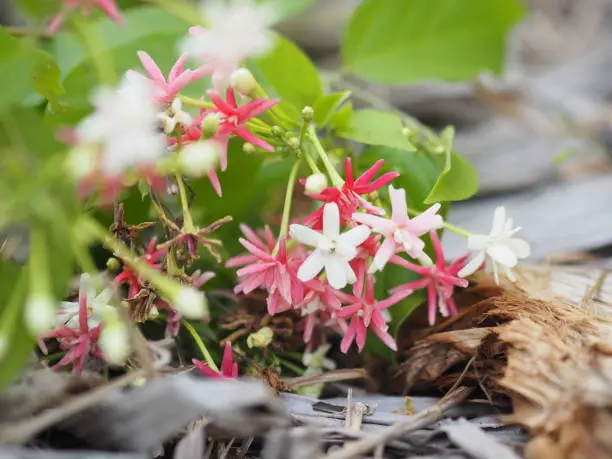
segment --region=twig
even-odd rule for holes
[[[469,387],[461,387],[442,398],[439,403],[424,410],[404,421],[393,425],[377,434],[346,445],[342,449],[336,450],[326,455],[321,457],[321,459],[351,459],[370,451],[396,437],[422,428],[443,418],[446,411],[462,402],[471,394],[474,389]]]
[[[332,370],[321,374],[306,376],[302,376],[290,378],[286,378],[282,381],[291,389],[293,389],[322,383],[329,383],[359,379],[365,379],[368,377],[366,372],[362,369],[343,369],[339,370]]]

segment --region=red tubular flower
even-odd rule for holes
[[[69,351],[51,368],[57,370],[72,364],[74,373],[82,373],[87,357],[92,356],[104,360],[105,358],[98,344],[103,325],[100,323],[93,327],[89,327],[88,295],[84,284],[82,283],[79,290],[78,302],[79,302],[78,328],[72,328],[64,324],[60,325],[43,336],[41,340],[44,339],[54,338],[58,340],[61,349]],[[41,349],[46,353],[46,348]]]
[[[225,346],[220,371],[218,372],[212,369],[208,364],[196,359],[192,359],[192,363],[205,375],[211,378],[220,379],[226,378],[233,379],[238,377],[238,364],[233,359],[231,343],[227,342]]]
[[[453,293],[456,286],[465,288],[470,283],[465,279],[459,277],[458,273],[465,264],[469,254],[465,254],[453,262],[447,265],[445,261],[443,250],[439,237],[435,231],[431,231],[430,235],[437,260],[433,266],[423,266],[412,263],[396,255],[391,258],[391,262],[423,276],[421,279],[404,284],[391,289],[391,293],[399,293],[405,290],[413,290],[427,289],[428,303],[428,320],[430,325],[435,324],[436,309],[445,317],[457,313],[455,302],[453,298]]]
[[[325,189],[320,193],[304,193],[309,197],[326,203],[335,202],[339,207],[342,225],[346,225],[352,219],[352,215],[360,206],[367,212],[379,215],[385,214],[383,210],[374,206],[361,196],[374,192],[384,186],[399,176],[399,173],[394,171],[382,174],[379,178],[373,179],[384,163],[382,159],[378,161],[358,178],[354,180],[351,160],[348,156],[345,160],[345,182],[341,188],[329,187]],[[311,226],[315,229],[322,229],[323,206],[305,220],[305,225]]]
[[[139,293],[143,286],[142,280],[136,271],[130,266],[128,261],[124,260],[123,271],[114,278],[113,282],[119,285],[124,284],[128,284],[128,299],[132,299]],[[165,249],[156,249],[157,239],[153,238],[149,243],[141,259],[154,269],[160,269],[162,265],[161,260],[165,254]]]
[[[220,116],[220,124],[215,138],[221,143],[220,160],[221,171],[226,171],[228,161],[227,154],[227,143],[231,135],[235,135],[256,146],[269,151],[274,151],[274,147],[265,141],[256,136],[246,128],[245,124],[251,119],[261,114],[278,103],[279,99],[259,99],[253,100],[239,107],[236,102],[234,91],[231,87],[226,90],[226,100],[224,101],[216,90],[209,90],[208,94],[217,109],[206,110],[203,114],[205,116],[214,112]]]
[[[349,304],[335,314],[344,330],[344,336],[341,343],[341,351],[346,353],[354,340],[360,352],[364,347],[368,328],[372,329],[381,340],[392,350],[397,350],[397,346],[393,338],[388,332],[387,318],[385,317],[386,309],[397,303],[412,293],[411,289],[404,289],[383,300],[377,301],[374,296],[374,279],[373,275],[367,275],[365,283],[365,293],[363,287],[363,283],[355,283],[352,296],[339,292],[340,299]],[[348,326],[342,320],[350,317],[350,322]]]

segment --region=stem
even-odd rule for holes
[[[326,153],[319,140],[317,135],[315,126],[310,125],[307,129],[307,136],[312,143],[314,148],[321,160],[331,179],[334,186],[341,186],[344,182],[340,176],[331,163]]]
[[[181,175],[177,174],[176,177],[179,190],[179,194],[183,213],[183,229],[185,233],[195,234],[196,232],[192,217],[190,212],[189,207],[185,185],[183,179]]]
[[[297,173],[301,164],[301,159],[297,159],[293,165],[288,180],[286,193],[280,231],[276,246],[272,254],[275,256],[279,249],[281,239],[287,235],[291,210],[293,195]]]
[[[183,104],[190,106],[200,108],[212,109],[216,108],[214,104],[211,102],[206,101],[192,98],[181,94],[178,95],[178,96]]]
[[[207,348],[195,329],[188,321],[182,320],[183,324],[190,334],[198,347],[204,359],[209,367],[215,371],[219,373],[219,370]]]
[[[468,231],[451,224],[444,221],[443,226],[447,229],[466,238],[467,238],[472,234]],[[413,209],[408,209],[408,214],[412,216],[417,216],[421,214],[422,213]]]
[[[321,172],[316,163],[313,159],[308,151],[302,151],[304,157],[308,165],[312,172],[316,174],[320,174]]]

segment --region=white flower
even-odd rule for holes
[[[162,123],[165,133],[168,134],[172,133],[178,124],[183,127],[189,127],[192,123],[192,118],[189,113],[182,110],[182,103],[179,98],[175,98],[172,103],[169,109],[164,112],[158,114],[158,118]]]
[[[127,326],[115,309],[105,311],[104,324],[100,337],[99,344],[106,361],[116,365],[120,365],[124,363],[129,356],[131,348],[129,331]]]
[[[182,172],[186,175],[198,177],[211,171],[216,167],[219,159],[219,149],[218,144],[210,140],[205,140],[188,144],[181,150],[178,156],[178,161]]]
[[[306,192],[311,193],[321,193],[324,189],[328,187],[328,183],[327,178],[324,174],[320,173],[316,173],[311,175],[306,179],[305,188]]]
[[[269,5],[257,4],[251,0],[236,0],[228,2],[220,0],[209,0],[203,4],[202,11],[207,27],[191,27],[188,35],[180,44],[181,52],[196,56],[214,69],[212,77],[215,89],[220,91],[228,86],[230,76],[244,59],[261,55],[270,50],[273,44],[272,37],[269,33],[268,29],[278,17]]]
[[[327,344],[320,346],[313,352],[305,352],[303,355],[302,362],[304,366],[309,367],[315,369],[324,369],[333,370],[337,367],[334,361],[324,356],[331,350],[331,345]]]
[[[191,287],[181,287],[174,299],[172,306],[187,318],[192,319],[201,319],[207,315],[208,307],[206,296],[201,292]]]
[[[251,94],[256,88],[257,84],[253,76],[249,70],[245,68],[239,68],[232,73],[230,77],[230,81],[231,87],[237,91],[242,94],[247,95]]]
[[[495,210],[491,232],[487,235],[469,235],[468,240],[468,249],[480,251],[457,275],[464,277],[474,273],[485,261],[487,271],[493,270],[495,282],[499,284],[499,270],[505,273],[513,283],[516,279],[511,269],[517,265],[519,259],[528,258],[531,252],[530,246],[524,239],[512,237],[522,228],[518,227],[513,229],[513,219],[506,219],[505,207],[500,206]]]
[[[152,87],[150,81],[143,79],[132,79],[124,77],[116,90],[105,87],[98,88],[93,95],[92,102],[96,110],[75,128],[79,142],[100,145],[100,171],[103,175],[114,176],[122,174],[125,170],[134,167],[152,165],[166,153],[165,137],[157,131],[159,109],[152,95]]]
[[[29,329],[34,336],[38,336],[53,326],[57,303],[49,296],[41,294],[34,294],[28,298],[25,305],[25,320]]]
[[[325,205],[323,212],[323,231],[320,233],[304,225],[293,224],[290,228],[291,235],[296,241],[316,248],[302,264],[298,271],[298,277],[301,281],[306,282],[316,277],[324,267],[330,285],[338,290],[344,288],[347,284],[355,282],[356,277],[349,263],[357,254],[357,247],[367,239],[371,231],[367,226],[363,225],[355,227],[340,235],[340,219],[338,206],[333,202]]]
[[[108,314],[115,313],[114,308],[110,303],[113,297],[114,292],[112,288],[108,287],[104,289],[97,295],[89,274],[83,273],[80,278],[80,292],[79,297],[86,300],[88,323],[89,328],[93,328],[99,325]],[[79,312],[80,306],[78,301],[76,302],[61,302],[56,318],[57,323],[64,324],[70,328],[79,329]]]

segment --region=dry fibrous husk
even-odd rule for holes
[[[523,425],[533,435],[525,451],[527,458],[600,459],[612,457],[612,366],[612,307],[596,293],[607,290],[602,276],[585,273],[586,278],[595,278],[594,289],[585,289],[583,297],[577,298],[576,291],[550,281],[559,271],[536,268],[523,268],[517,283],[504,283],[498,288],[485,274],[474,277],[475,285],[468,294],[473,303],[462,309],[459,315],[438,326],[433,334],[417,341],[409,351],[405,365],[408,387],[434,386],[446,390],[462,378],[463,384],[477,384],[494,400],[510,399],[514,411],[503,419],[506,423]]]

